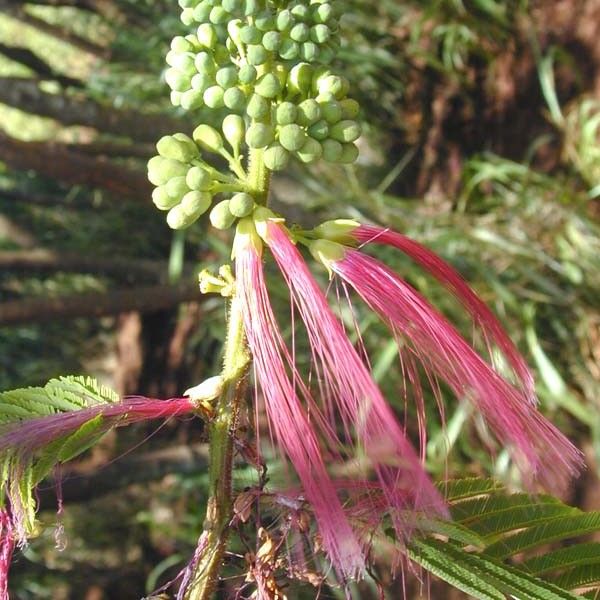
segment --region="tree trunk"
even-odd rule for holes
[[[62,144],[50,142],[25,142],[15,139],[0,132],[0,160],[16,169],[27,170],[31,169],[42,175],[70,184],[102,188],[117,196],[150,204],[152,187],[144,172],[130,169],[105,160],[85,156],[72,152]]]
[[[168,116],[157,114],[146,114],[131,110],[120,110],[102,105],[92,100],[72,97],[65,94],[52,94],[42,91],[36,81],[30,78],[0,77],[0,102],[26,112],[55,119],[65,125],[82,125],[91,127],[103,133],[110,133],[145,142],[154,142],[163,135],[190,130],[188,124]]]

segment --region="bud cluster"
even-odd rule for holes
[[[262,151],[263,166],[272,171],[282,170],[293,156],[306,164],[322,159],[336,163],[351,163],[357,158],[358,150],[354,143],[362,133],[357,120],[359,103],[347,97],[350,85],[346,79],[335,74],[329,65],[339,46],[338,26],[331,3],[326,0],[179,0],[182,21],[195,30],[191,34],[174,38],[166,60],[169,66],[164,77],[170,87],[172,103],[189,110],[207,107],[226,115],[222,128],[224,136],[234,150],[233,156],[216,151],[227,159],[242,183],[244,174],[240,161],[243,145],[250,150]],[[233,190],[230,179],[200,160],[197,140],[178,134],[160,142],[159,153],[148,166],[158,187],[154,195],[156,206],[169,211],[168,222],[172,228],[187,227],[210,207],[214,194]],[[228,226],[251,205],[250,190],[242,186],[243,200],[238,195],[221,202],[211,210],[211,221]],[[174,157],[165,148],[189,146],[191,140],[199,154],[185,161]],[[168,178],[161,175],[164,170],[174,174]]]

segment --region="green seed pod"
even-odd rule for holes
[[[219,154],[223,149],[223,140],[218,131],[209,125],[205,124],[201,124],[193,131],[193,139],[200,147],[210,152]]]
[[[200,23],[204,23],[208,22],[209,18],[212,8],[211,4],[205,1],[199,3],[194,9],[193,15],[196,22]]]
[[[213,76],[203,72],[200,72],[193,76],[191,80],[191,86],[193,90],[203,93],[207,88],[214,84],[214,78]]]
[[[184,25],[189,26],[193,24],[195,20],[194,17],[194,13],[193,9],[189,8],[187,8],[182,11],[180,18],[181,20]]]
[[[288,151],[284,149],[281,145],[276,143],[268,147],[263,154],[263,158],[265,166],[272,171],[278,171],[284,169],[287,165],[289,161],[290,155]]]
[[[245,124],[242,116],[230,114],[225,117],[222,124],[222,130],[225,138],[231,146],[233,150],[239,152],[240,147],[245,135]]]
[[[229,210],[235,217],[242,218],[251,214],[254,208],[254,200],[251,195],[242,192],[234,195],[229,202]]]
[[[324,120],[320,120],[308,128],[307,132],[309,136],[319,141],[326,139],[329,135],[329,124]]]
[[[313,74],[313,69],[310,64],[304,62],[294,65],[289,73],[286,86],[289,93],[294,94],[296,93],[305,94],[310,90]]]
[[[190,77],[187,75],[174,68],[169,68],[165,73],[165,80],[169,86],[172,90],[181,92],[185,91],[190,88]]]
[[[207,211],[211,204],[212,200],[212,196],[210,193],[197,191],[191,191],[184,195],[181,201],[181,206],[184,213],[189,217],[193,216],[197,218],[202,214]]]
[[[281,86],[278,77],[272,73],[267,73],[259,78],[256,84],[255,89],[255,93],[265,98],[275,98],[281,91]]]
[[[309,16],[309,12],[310,12],[308,7],[302,4],[298,4],[291,9],[292,15],[298,19],[302,21],[306,20]]]
[[[231,16],[229,13],[220,6],[216,6],[211,9],[209,17],[210,22],[216,25],[218,25],[226,23],[230,20]]]
[[[339,162],[345,164],[350,164],[355,162],[358,157],[359,153],[358,147],[352,143],[346,143],[342,145],[342,153],[338,161]]]
[[[246,131],[245,140],[247,145],[251,148],[263,148],[272,142],[274,137],[274,131],[272,126],[266,124],[254,122],[250,126]]]
[[[309,39],[310,31],[309,27],[303,23],[298,23],[292,27],[289,34],[291,39],[295,41],[300,43],[305,42]]]
[[[260,31],[265,32],[272,30],[275,26],[275,19],[273,14],[269,11],[265,11],[258,14],[255,18],[255,22],[256,26]]]
[[[342,120],[332,126],[330,132],[331,138],[332,138],[342,143],[348,143],[353,142],[359,138],[361,134],[361,127],[356,121],[350,120]]]
[[[316,161],[321,157],[323,153],[323,149],[320,143],[316,140],[310,137],[308,137],[305,142],[301,149],[297,151],[297,155],[300,160],[305,163],[311,163]]]
[[[260,121],[264,120],[270,115],[271,109],[271,104],[268,100],[257,94],[253,94],[248,103],[246,108],[246,112],[253,120]]]
[[[203,46],[210,49],[214,49],[217,44],[218,40],[217,34],[214,25],[207,23],[202,23],[198,28],[196,33],[199,43]]]
[[[340,105],[342,110],[342,119],[354,119],[358,116],[360,109],[360,105],[355,99],[346,98],[340,101]]]
[[[231,212],[229,208],[230,200],[222,200],[213,207],[210,213],[210,221],[213,226],[218,229],[227,229],[232,226],[235,220],[235,216]]]
[[[253,44],[259,44],[262,38],[262,34],[259,29],[251,25],[245,25],[240,31],[240,38],[244,44],[250,45]]]
[[[165,189],[169,197],[180,200],[186,193],[190,190],[187,185],[185,176],[178,177],[171,178],[165,185]]]
[[[342,156],[343,150],[342,144],[334,140],[330,139],[327,139],[322,142],[323,153],[323,157],[326,161],[335,163],[339,161],[341,156]]]
[[[247,59],[248,63],[255,66],[264,64],[268,59],[269,54],[267,50],[261,45],[249,45],[247,48]]]
[[[278,12],[276,19],[276,28],[281,32],[286,32],[290,30],[294,24],[294,18],[290,10],[285,9]]]
[[[210,87],[206,89],[203,95],[203,99],[206,105],[210,108],[222,108],[224,105],[224,90],[220,86],[216,85]]]
[[[313,11],[312,16],[313,20],[318,23],[327,23],[333,16],[333,8],[331,4],[327,3],[323,3],[315,7]]]
[[[304,129],[295,123],[294,124],[286,125],[279,129],[279,142],[285,149],[291,152],[298,151],[304,144],[307,138],[307,135]]]
[[[280,46],[279,51],[279,55],[282,59],[287,60],[293,60],[299,56],[300,51],[300,47],[298,43],[290,39],[283,39]]]
[[[218,85],[225,89],[231,88],[237,84],[238,75],[237,74],[237,69],[232,66],[230,67],[225,67],[218,70],[216,74],[216,81]]]
[[[322,107],[313,99],[310,98],[305,100],[298,105],[298,114],[297,121],[300,125],[309,126],[321,119],[322,113]]]
[[[336,123],[342,118],[342,112],[341,105],[335,100],[330,100],[328,101],[320,102],[320,105],[323,116],[327,122],[331,124]]]
[[[213,186],[213,179],[210,173],[205,169],[199,166],[193,166],[188,171],[186,175],[186,183],[190,190],[197,191],[207,191]]]
[[[277,106],[276,111],[276,121],[278,125],[286,125],[291,124],[295,122],[298,114],[298,109],[296,105],[290,102],[282,102]]]
[[[147,167],[148,167],[148,178],[152,184],[157,186],[165,184],[172,178],[186,175],[188,166],[182,163],[172,159],[167,159],[160,156],[155,156],[149,160]]]
[[[240,68],[238,76],[240,83],[246,85],[254,83],[257,77],[257,72],[256,68],[252,65],[245,65]]]
[[[189,162],[199,155],[198,149],[193,140],[186,136],[185,135],[183,140],[168,135],[163,137],[156,143],[156,148],[160,156],[170,159],[176,160],[185,163]]]
[[[233,87],[226,90],[224,94],[223,99],[225,106],[230,109],[236,111],[243,111],[246,106],[246,96],[238,87]]]
[[[195,58],[195,67],[199,74],[213,74],[217,71],[217,66],[215,62],[213,57],[207,52],[203,51],[198,53]]]
[[[281,44],[282,38],[280,33],[276,31],[268,31],[263,35],[262,40],[262,44],[265,49],[271,52],[274,52],[278,50]]]
[[[323,44],[327,42],[330,38],[331,34],[330,30],[328,26],[324,24],[318,24],[313,26],[310,30],[310,39],[315,43],[319,44]]]
[[[160,210],[168,210],[180,202],[178,199],[174,199],[169,196],[164,185],[162,185],[154,189],[152,193],[152,200],[156,207]]]
[[[315,62],[319,55],[319,49],[317,45],[311,41],[307,41],[301,45],[300,50],[300,58],[304,61],[311,63]]]
[[[194,46],[191,42],[187,40],[182,36],[177,36],[172,39],[170,46],[172,52],[178,53],[193,52],[194,50]]]

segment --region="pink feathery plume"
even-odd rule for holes
[[[308,269],[305,262],[283,228],[275,222],[269,222],[266,231],[266,240],[291,291],[296,305],[307,330],[314,363],[322,380],[320,386],[327,406],[324,412],[341,425],[347,445],[354,446],[359,445],[376,477],[399,541],[407,539],[414,525],[414,510],[431,515],[446,515],[446,509],[442,499],[426,473],[413,448],[363,362],[349,340],[341,324],[330,308],[324,295]],[[380,520],[384,514],[373,505],[373,511]]]
[[[375,226],[361,224],[349,234],[361,244],[376,244],[392,246],[404,253],[425,269],[449,290],[450,290],[469,312],[473,320],[481,329],[488,344],[493,343],[500,349],[513,369],[519,384],[526,391],[529,402],[536,404],[537,400],[535,393],[533,376],[524,359],[515,346],[496,317],[483,301],[475,294],[468,284],[457,271],[432,251],[415,240],[389,229]]]
[[[531,485],[535,479],[549,490],[561,491],[582,465],[581,454],[552,424],[541,415],[529,400],[528,393],[510,384],[497,373],[477,354],[448,321],[431,306],[420,294],[379,261],[357,250],[345,249],[343,259],[328,261],[328,267],[352,287],[424,364],[426,368],[446,382],[457,396],[471,401],[482,414],[500,441],[511,449],[524,478]]]
[[[9,600],[8,589],[8,574],[12,556],[16,542],[14,534],[12,521],[9,512],[6,508],[0,509],[0,600]]]
[[[238,297],[243,306],[245,330],[249,346],[253,356],[255,373],[262,392],[270,429],[279,447],[289,459],[299,477],[306,497],[313,509],[324,547],[338,573],[344,578],[362,576],[365,568],[364,552],[351,527],[326,468],[321,443],[326,438],[325,446],[335,446],[334,434],[323,422],[317,410],[309,410],[314,405],[309,393],[295,372],[293,363],[277,325],[269,300],[260,256],[255,248],[249,246],[236,251],[236,276]],[[294,384],[290,379],[290,370],[294,376]]]

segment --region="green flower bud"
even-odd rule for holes
[[[276,31],[268,31],[263,35],[262,40],[262,44],[265,49],[269,51],[274,52],[278,50],[281,44],[282,39],[280,33]]]
[[[198,149],[192,139],[182,134],[184,139],[178,139],[174,136],[164,136],[157,142],[156,147],[159,154],[160,155],[166,158],[175,160],[186,163],[199,156]]]
[[[201,124],[193,131],[193,139],[200,147],[210,152],[219,154],[223,149],[223,140],[218,131],[209,125],[205,124]]]
[[[275,19],[273,15],[268,11],[264,11],[259,14],[255,17],[255,22],[256,26],[260,31],[265,32],[271,30],[275,27]]]
[[[224,103],[226,107],[232,110],[237,111],[241,111],[245,108],[246,104],[246,96],[238,87],[233,87],[226,90],[223,97]]]
[[[190,77],[187,75],[174,68],[169,68],[165,73],[165,80],[169,86],[172,90],[177,91],[183,92],[190,88]]]
[[[345,164],[349,164],[355,162],[359,155],[359,151],[356,145],[352,143],[346,143],[342,145],[343,150],[338,162]]]
[[[298,4],[291,9],[292,15],[301,21],[306,20],[309,16],[309,8],[302,4]]]
[[[245,0],[244,11],[245,16],[252,16],[258,13],[261,9],[261,4],[260,0]]]
[[[324,120],[320,120],[308,128],[307,133],[308,131],[309,136],[317,140],[321,141],[325,139],[329,136],[329,124]]]
[[[337,99],[345,97],[349,90],[349,83],[345,78],[333,75],[322,78],[318,82],[318,91],[319,95],[331,94]]]
[[[227,23],[231,17],[229,13],[220,6],[214,6],[211,11],[209,17],[210,22],[217,25]]]
[[[327,139],[322,142],[323,153],[323,157],[326,161],[335,163],[339,161],[342,155],[343,151],[342,144],[334,140],[330,139]]]
[[[290,102],[282,102],[277,106],[276,111],[276,120],[277,124],[282,125],[286,125],[291,124],[295,122],[298,114],[298,109],[296,105]]]
[[[240,83],[245,85],[254,83],[257,77],[257,72],[256,68],[252,65],[243,65],[239,71],[238,76]]]
[[[254,65],[262,65],[267,61],[268,57],[268,52],[263,46],[259,45],[249,45],[247,48],[247,60],[249,64]]]
[[[227,229],[232,226],[235,220],[235,216],[231,212],[229,208],[230,200],[222,200],[213,207],[210,213],[210,221],[213,226],[218,229]]]
[[[292,15],[290,10],[285,9],[278,12],[276,19],[276,28],[281,32],[285,32],[290,30],[294,23],[294,18]]]
[[[251,148],[262,148],[268,145],[273,140],[274,136],[273,126],[261,123],[252,123],[248,129],[247,129],[245,138],[247,145]]]
[[[234,13],[241,9],[244,3],[243,0],[222,0],[222,6],[226,11],[230,13]]]
[[[244,193],[237,193],[229,200],[229,210],[235,217],[242,218],[251,214],[254,208],[254,200],[251,195]]]
[[[244,44],[250,45],[251,44],[259,44],[262,38],[262,34],[259,29],[251,25],[245,25],[240,31],[240,38]]]
[[[361,127],[356,121],[350,120],[342,120],[332,126],[330,134],[332,138],[342,143],[348,143],[353,142],[359,138],[361,134]]]
[[[236,68],[232,66],[230,67],[225,67],[218,70],[216,74],[216,81],[218,85],[225,89],[231,88],[236,85],[238,77]]]
[[[279,55],[282,59],[287,60],[293,60],[298,57],[300,51],[300,47],[298,43],[290,39],[283,39],[280,46],[279,51]]]
[[[222,124],[222,130],[225,138],[231,146],[234,151],[239,151],[240,147],[245,135],[245,124],[243,119],[241,116],[232,114],[225,117]]]
[[[297,151],[297,155],[300,160],[305,163],[310,163],[314,162],[320,158],[323,153],[323,149],[320,143],[316,140],[310,137],[308,137],[305,142],[301,149]]]
[[[172,159],[167,159],[160,156],[155,156],[149,160],[147,167],[148,167],[148,178],[152,184],[157,186],[165,184],[172,178],[186,175],[188,169],[187,165]]]
[[[287,81],[287,86],[288,92],[293,94],[296,93],[306,94],[310,90],[311,86],[313,71],[312,66],[303,62],[296,65],[290,70]]]
[[[212,187],[213,179],[210,173],[205,169],[199,166],[194,166],[189,169],[186,175],[186,183],[190,190],[197,191],[207,191]]]
[[[257,94],[253,94],[248,103],[246,108],[246,112],[253,120],[262,121],[270,115],[271,109],[271,105],[268,100]]]
[[[305,143],[307,135],[303,128],[296,124],[284,125],[279,130],[279,142],[285,149],[291,152],[299,150]]]
[[[342,118],[347,119],[354,119],[358,116],[360,109],[360,105],[355,99],[346,98],[340,101],[340,105],[342,110]]]
[[[160,210],[168,210],[179,203],[179,199],[174,199],[169,196],[167,192],[166,187],[163,185],[154,189],[152,193],[152,200],[156,207]]]
[[[174,90],[170,92],[170,99],[171,103],[175,106],[179,106],[181,102],[182,92],[176,91],[175,92]]]
[[[178,53],[193,52],[194,50],[194,45],[183,37],[181,36],[177,36],[172,39],[170,47],[174,53]]]
[[[188,216],[184,212],[180,205],[176,205],[175,207],[171,208],[167,214],[166,218],[168,226],[172,229],[182,229],[190,225]]]
[[[196,33],[199,43],[203,46],[210,49],[214,49],[217,44],[218,40],[216,31],[214,25],[207,23],[202,23],[198,28]]]
[[[309,126],[321,119],[322,113],[322,107],[313,99],[306,99],[298,105],[298,116],[297,121],[300,125]]]
[[[315,43],[319,44],[323,44],[327,42],[330,38],[331,33],[328,26],[324,24],[317,24],[310,29],[310,39]]]
[[[200,72],[193,76],[191,81],[191,85],[192,89],[198,92],[202,93],[209,87],[214,84],[214,77],[204,72]]]
[[[331,100],[329,101],[321,102],[320,105],[323,116],[327,122],[331,124],[336,123],[340,120],[342,116],[342,112],[341,105],[335,100]]]
[[[187,8],[182,11],[180,18],[181,20],[184,25],[189,26],[193,24],[195,20],[194,17],[194,13],[193,9],[189,8]]]
[[[199,23],[204,23],[208,21],[211,13],[212,7],[209,2],[205,1],[201,2],[195,7],[193,12],[194,20]]]
[[[319,90],[320,81],[332,75],[331,69],[327,66],[321,65],[315,69],[313,73],[312,84],[312,90],[314,94],[317,94]]]
[[[178,2],[179,6],[183,9],[195,6],[196,0],[178,0]]]
[[[165,185],[165,189],[169,197],[180,200],[188,191],[190,191],[187,185],[185,176],[178,177],[171,178]]]
[[[202,214],[207,211],[210,206],[212,201],[212,197],[210,193],[197,191],[191,191],[185,194],[181,202],[181,206],[184,213],[189,217],[193,217],[197,218]]]
[[[181,94],[180,105],[186,110],[191,110],[195,109],[200,108],[204,105],[203,96],[202,92],[195,90],[191,89]]]
[[[213,57],[208,52],[202,51],[197,54],[195,58],[195,67],[199,74],[215,74],[217,67]]]
[[[243,22],[239,19],[233,19],[228,22],[227,27],[227,31],[229,36],[234,43],[238,44],[242,43],[241,36],[241,31],[243,27]]]
[[[222,108],[224,105],[224,90],[220,86],[216,85],[210,87],[206,89],[203,95],[203,99],[206,105],[210,108]]]
[[[312,16],[313,20],[318,23],[327,23],[333,16],[333,9],[331,4],[327,3],[323,3],[315,7]]]
[[[300,57],[305,61],[311,63],[317,60],[319,53],[319,49],[317,45],[311,41],[307,41],[301,45],[300,50]]]
[[[338,52],[326,46],[322,46],[320,50],[319,56],[319,60],[326,65],[332,62]]]
[[[281,86],[278,77],[272,73],[267,73],[258,79],[255,88],[255,92],[261,96],[267,98],[275,98],[281,91]]]
[[[302,23],[298,23],[292,27],[289,34],[291,39],[297,42],[304,42],[308,40],[310,33],[310,29],[306,24]]]
[[[168,50],[166,57],[165,56],[166,63],[170,66],[174,67],[178,61],[181,53],[171,50],[169,52]]]
[[[273,171],[278,171],[284,169],[287,165],[289,161],[290,155],[288,151],[284,149],[281,145],[276,143],[271,145],[264,151],[263,158],[264,163],[267,168]]]

